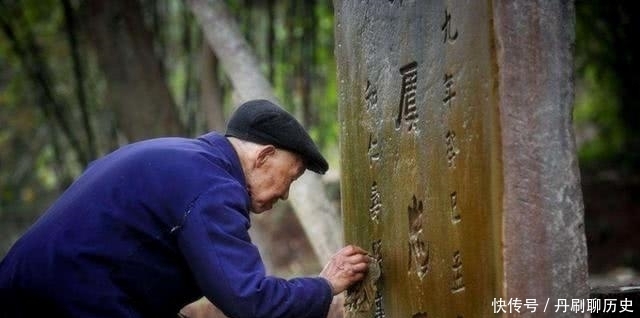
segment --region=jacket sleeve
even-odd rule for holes
[[[246,191],[237,183],[230,181],[225,183],[219,183],[196,199],[185,214],[184,222],[178,236],[178,244],[196,280],[205,296],[229,317],[326,317],[332,298],[331,288],[326,280],[318,277],[299,278],[288,280],[265,275],[265,269],[256,246],[252,244],[248,234],[249,222],[247,209],[245,205]]]

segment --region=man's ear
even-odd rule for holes
[[[275,146],[271,145],[265,145],[259,149],[258,154],[256,160],[256,167],[260,167],[261,166],[266,162],[268,158],[274,154],[275,154],[276,150]]]

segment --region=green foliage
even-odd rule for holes
[[[313,138],[325,152],[332,152],[332,148],[337,148],[338,134],[336,67],[333,52],[333,9],[329,1],[273,1],[274,19],[268,20],[269,1],[255,2],[230,1],[230,6],[243,28],[245,34],[263,63],[265,75],[272,72],[275,92],[285,108],[298,116],[308,128]],[[270,23],[273,28],[273,42],[268,41],[269,35],[268,31]],[[310,92],[303,89],[305,79],[310,81]],[[309,109],[305,109],[304,100],[310,99]],[[273,57],[269,56],[269,49],[273,49]]]
[[[579,159],[584,166],[593,166],[599,163],[611,160],[618,155],[624,152],[625,128],[620,119],[619,108],[619,100],[614,92],[613,82],[610,78],[598,76],[597,71],[592,67],[586,66],[581,80],[582,88],[581,93],[577,94],[574,112],[574,118],[576,130],[581,137],[582,141],[579,148]]]
[[[39,198],[52,196],[29,195],[61,191],[82,171],[87,161],[110,151],[124,142],[114,111],[109,104],[109,87],[98,58],[90,27],[94,0],[70,0],[82,70],[82,87],[86,92],[86,107],[89,129],[95,133],[94,154],[82,118],[77,85],[66,18],[62,0],[0,0],[0,21],[4,27],[0,31],[0,149],[7,149],[0,153],[0,212],[8,209],[37,211],[27,206],[37,206]],[[338,132],[335,64],[333,54],[333,10],[330,1],[250,1],[228,0],[230,7],[255,52],[262,62],[262,71],[271,78],[277,96],[285,107],[302,120],[334,166],[338,163],[337,148]],[[182,122],[189,126],[189,134],[196,135],[207,131],[200,99],[200,73],[201,56],[205,42],[199,25],[183,1],[161,1],[139,0],[143,18],[154,46],[154,53],[163,66],[164,76]],[[217,71],[225,114],[229,114],[234,105],[232,89],[224,73],[218,67]],[[61,114],[56,118],[55,109]],[[65,121],[69,131],[64,130]]]
[[[630,172],[640,170],[640,117],[637,112],[636,94],[640,88],[636,79],[640,66],[638,59],[640,53],[636,47],[635,42],[640,26],[637,16],[640,11],[640,6],[634,1],[576,0],[576,47],[575,51],[576,71],[576,102],[574,110],[574,117],[579,149],[579,158],[584,169],[595,170],[607,168]]]
[[[0,33],[0,148],[13,150],[0,153],[1,203],[19,197],[20,189],[36,182],[35,188],[61,188],[81,170],[84,163],[73,153],[87,153],[87,139],[81,126],[65,22],[61,0],[29,0],[19,1],[1,0],[0,17],[14,32],[15,39],[11,39],[5,31]],[[329,1],[252,1],[230,0],[229,5],[242,30],[262,62],[262,71],[271,78],[277,96],[285,107],[302,120],[334,166],[338,163],[337,154],[338,133],[336,68],[333,52],[333,9]],[[618,75],[615,65],[634,58],[631,50],[620,49],[619,43],[633,44],[628,28],[635,25],[630,16],[636,6],[623,2],[608,6],[597,0],[576,1],[576,77],[577,89],[574,121],[580,145],[579,156],[583,165],[596,165],[600,162],[614,162],[629,152],[627,146],[633,136],[626,113],[628,101],[620,94],[625,78]],[[182,122],[187,123],[193,136],[207,130],[199,98],[199,59],[205,44],[200,28],[183,1],[140,1],[147,28],[152,36],[156,55],[162,63],[166,79]],[[91,34],[86,33],[88,12],[84,1],[69,1],[73,6],[85,77],[82,84],[87,91],[90,123],[97,136],[97,154],[106,153],[122,142],[115,117],[107,102],[109,91],[91,44]],[[52,101],[43,97],[43,85],[48,85],[54,101],[62,108],[72,132],[79,136],[79,145],[73,145],[62,130],[59,121],[44,111]],[[231,86],[222,71],[217,69],[225,114],[234,106]],[[35,82],[34,71],[45,72],[45,82]],[[30,166],[33,174],[26,176],[23,169],[14,168],[21,165]],[[35,61],[39,54],[43,61]]]

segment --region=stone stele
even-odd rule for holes
[[[342,205],[346,241],[368,249],[379,267],[375,277],[348,291],[345,309],[348,317],[493,317],[497,313],[507,316],[555,317],[558,303],[588,299],[586,248],[583,224],[583,204],[572,128],[574,9],[572,1],[431,1],[409,0],[334,0],[339,89]],[[565,316],[585,316],[561,306]]]

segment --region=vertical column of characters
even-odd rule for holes
[[[459,111],[455,104],[457,95],[456,88],[456,70],[445,69],[442,79],[442,83],[444,90],[444,94],[442,98],[442,106],[449,119],[453,117],[454,112]],[[453,176],[460,151],[458,143],[458,137],[454,126],[451,120],[448,120],[444,135],[444,139],[446,154],[446,161],[448,169]],[[451,260],[451,285],[450,289],[451,293],[456,294],[465,292],[465,284],[463,270],[463,254],[460,247],[454,247]],[[448,8],[445,8],[444,15],[444,20],[441,26],[443,44],[448,45],[455,45],[459,37],[458,29],[455,27],[454,18]],[[448,194],[448,200],[450,203],[450,220],[454,230],[459,231],[461,226],[462,218],[458,203],[461,195],[457,189],[458,185],[454,183]]]

